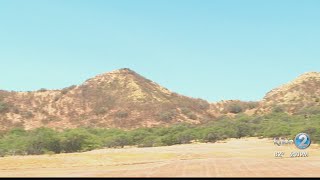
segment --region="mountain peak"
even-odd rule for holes
[[[120,78],[121,80],[126,79],[129,77],[140,77],[140,75],[134,71],[128,68],[123,68],[109,72],[103,73],[96,76],[87,80],[84,84],[86,84],[94,82],[98,82],[100,83],[108,81],[113,81]]]
[[[320,73],[318,72],[307,72],[303,74],[297,77],[297,78],[290,82],[278,88],[279,89],[290,89],[297,86],[303,86],[301,85],[308,83],[306,82],[316,83],[316,81],[320,81]]]
[[[125,73],[126,74],[131,73],[135,73],[135,74],[137,73],[129,68],[123,68],[116,70],[109,73]]]
[[[295,81],[304,80],[308,80],[316,78],[316,79],[320,79],[320,72],[307,72],[303,74],[298,77]]]
[[[320,76],[320,72],[318,72],[312,71],[314,72],[307,72],[302,74],[301,76]]]
[[[168,98],[173,94],[169,90],[150,80],[144,77],[132,70],[128,68],[122,68],[114,71],[98,75],[95,77],[87,80],[82,86],[88,87],[92,90],[95,89],[96,91],[101,90],[117,96],[120,97],[124,101],[137,103],[135,102],[155,102],[153,101],[162,102],[168,102]]]
[[[263,103],[266,106],[272,107],[274,105],[280,106],[285,108],[287,112],[296,112],[304,108],[316,105],[320,105],[318,98],[320,94],[320,72],[308,72],[299,76],[299,77],[292,81],[279,87],[274,89],[268,93],[264,98]]]
[[[48,127],[57,128],[92,127],[107,127],[126,128],[149,127],[157,125],[167,125],[181,122],[196,123],[200,123],[205,121],[212,115],[207,111],[210,107],[209,103],[203,100],[191,98],[174,93],[128,68],[123,68],[111,72],[98,75],[90,79],[75,88],[66,88],[62,90],[48,93],[41,92],[19,93],[10,93],[7,95],[0,92],[0,97],[4,95],[3,101],[8,104],[8,107],[16,107],[2,112],[0,110],[0,130],[12,127],[19,126],[14,124],[6,123],[5,118],[14,117],[9,120],[15,121],[14,118],[18,119],[21,126],[27,129],[31,129],[44,126]]]

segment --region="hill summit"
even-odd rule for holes
[[[261,103],[261,109],[268,111],[275,107],[280,108],[284,111],[290,113],[296,113],[301,111],[307,108],[315,107],[316,106],[320,106],[320,72],[309,72],[303,74],[294,80],[273,90],[266,94],[264,98]]]
[[[97,76],[86,81],[82,85],[68,87],[61,90],[48,90],[42,89],[35,92],[11,92],[1,91],[0,103],[0,122],[2,129],[7,129],[13,127],[22,127],[26,129],[32,129],[44,126],[59,129],[82,127],[113,127],[131,129],[129,128],[148,127],[158,125],[167,125],[182,122],[195,123],[195,124],[203,122],[213,116],[207,111],[211,105],[205,100],[191,98],[174,93],[152,81],[145,78],[128,68],[124,68]]]
[[[293,81],[277,88],[271,91],[259,102],[245,102],[237,100],[230,100],[213,103],[209,103],[205,100],[192,98],[177,94],[142,76],[130,69],[124,68],[107,73],[101,74],[85,81],[83,84],[71,86],[60,90],[49,90],[43,89],[32,92],[16,92],[0,91],[0,130],[9,129],[15,127],[21,127],[27,129],[34,129],[40,127],[48,127],[56,129],[63,129],[83,127],[118,128],[129,129],[142,127],[165,126],[183,122],[193,124],[199,124],[214,120],[222,116],[228,116],[232,117],[241,113],[252,115],[266,114],[275,111],[282,111],[290,114],[301,113],[306,113],[311,110],[320,110],[320,73],[316,72],[305,73]]]

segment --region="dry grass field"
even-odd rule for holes
[[[166,147],[142,148],[129,147],[122,149],[105,149],[82,153],[33,156],[21,156],[0,158],[0,176],[3,177],[299,177],[303,176],[316,177],[320,177],[320,147],[317,145],[313,145],[308,149],[309,157],[305,158],[290,158],[290,152],[295,151],[299,151],[294,145],[279,147],[274,145],[272,140],[267,139],[248,138],[244,139],[232,139],[218,143],[178,145]],[[283,158],[275,158],[273,154],[277,151],[282,151],[287,152]]]

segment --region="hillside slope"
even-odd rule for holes
[[[151,127],[159,125],[170,125],[182,122],[194,124],[198,124],[207,122],[223,116],[227,116],[232,117],[240,113],[244,113],[248,115],[263,115],[275,111],[280,111],[290,113],[288,114],[304,113],[310,110],[320,112],[320,73],[316,72],[305,73],[293,81],[277,88],[271,91],[259,102],[245,102],[237,100],[232,100],[210,103],[201,99],[195,99],[174,93],[154,82],[143,77],[130,69],[126,68],[99,75],[86,81],[82,85],[68,87],[61,90],[47,90],[43,89],[33,92],[14,92],[0,91],[0,130],[9,129],[15,127],[21,127],[27,129],[32,129],[44,126],[57,129],[63,129],[81,127],[99,127],[110,128],[114,127],[118,128],[129,129],[141,127]]]
[[[78,86],[73,86],[60,90],[40,90],[36,92],[12,92],[0,91],[0,111],[1,115],[0,119],[1,129],[7,129],[13,127],[22,127],[26,129],[32,129],[43,126],[59,129],[82,127],[110,127],[127,128],[148,127],[158,125],[166,125],[181,122],[200,123],[213,117],[206,111],[211,107],[209,103],[203,100],[186,97],[172,92],[128,69],[121,69],[108,73],[102,74],[90,79]]]
[[[265,98],[260,102],[259,112],[266,113],[274,110],[283,111],[292,114],[299,113],[309,108],[316,108],[320,106],[320,72],[310,72],[301,75],[296,79],[273,90],[266,94]]]

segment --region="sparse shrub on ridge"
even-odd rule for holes
[[[3,102],[0,101],[0,113],[3,113],[8,111],[9,109],[9,105],[7,103]]]
[[[121,110],[121,111],[116,112],[115,116],[119,118],[127,118],[129,115],[129,113],[125,111]]]
[[[44,92],[49,91],[47,89],[43,88],[42,88],[37,91],[39,92]]]
[[[284,110],[283,107],[277,106],[275,106],[272,110],[272,112],[276,113],[280,113],[285,111]]]
[[[243,112],[244,109],[243,108],[240,104],[230,104],[232,105],[228,106],[227,111],[231,113],[237,114],[241,112]]]
[[[171,110],[172,111],[168,111],[162,112],[158,115],[161,121],[168,122],[170,122],[175,117],[176,113],[175,111]]]
[[[61,94],[63,94],[63,95],[68,93],[68,92],[76,87],[76,85],[71,85],[73,86],[70,86],[61,90]]]

